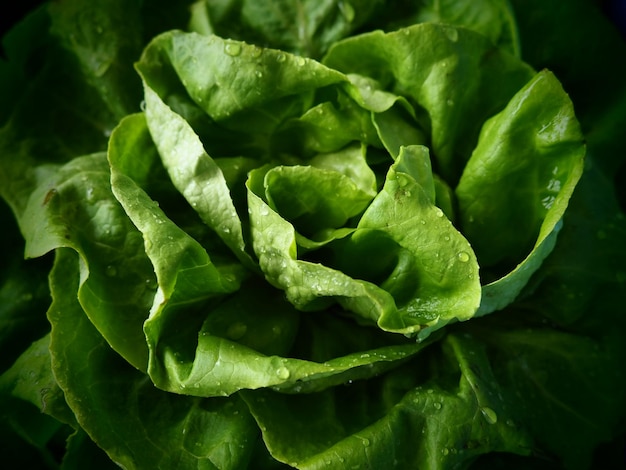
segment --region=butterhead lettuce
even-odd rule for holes
[[[598,445],[612,438],[624,415],[621,331],[623,321],[615,311],[626,277],[622,274],[624,218],[598,151],[611,145],[606,135],[585,134],[588,123],[555,72],[524,61],[524,30],[518,32],[515,9],[505,1],[458,2],[202,1],[174,6],[159,2],[89,2],[65,0],[40,10],[6,39],[12,73],[29,78],[0,121],[0,193],[12,213],[10,242],[25,254],[7,251],[0,295],[6,298],[0,346],[11,356],[0,378],[6,441],[38,449],[37,461],[51,468],[79,468],[94,457],[106,468],[405,468],[446,469],[539,465],[589,469]],[[25,63],[12,47],[28,36],[47,38]],[[3,340],[24,330],[10,325],[25,311],[33,332],[19,341]],[[597,262],[595,278],[570,274],[572,270],[589,270]],[[29,286],[30,298],[13,295]]]

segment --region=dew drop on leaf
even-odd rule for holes
[[[496,412],[492,409],[488,407],[482,407],[480,410],[482,414],[486,421],[490,424],[494,424],[496,423],[498,418]]]
[[[284,367],[279,367],[276,371],[277,376],[282,380],[284,380],[288,379],[290,375],[290,372],[286,367],[282,366]]]
[[[457,42],[458,40],[458,31],[456,28],[452,27],[446,27],[445,26],[444,31],[446,35],[451,42]]]
[[[225,53],[231,56],[235,57],[240,55],[241,53],[241,45],[236,43],[227,43],[224,48]]]

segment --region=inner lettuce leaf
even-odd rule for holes
[[[297,325],[297,315],[292,306],[275,293],[267,292],[251,283],[241,286],[248,273],[239,263],[215,264],[202,246],[173,223],[146,193],[123,170],[132,175],[134,160],[139,155],[149,153],[149,149],[126,146],[125,141],[151,143],[136,135],[148,133],[147,117],[142,114],[127,117],[113,133],[109,153],[112,170],[111,185],[116,196],[143,236],[146,252],[154,267],[158,286],[149,318],[143,324],[150,351],[148,372],[155,384],[165,390],[202,396],[229,395],[243,388],[277,387],[283,389],[292,387],[314,389],[380,373],[400,359],[415,354],[426,345],[413,342],[358,352],[320,363],[280,356],[288,353]],[[247,329],[252,328],[260,312],[253,306],[258,302],[267,309],[263,324],[256,331],[262,338],[264,330],[269,335],[268,342],[284,343],[287,348],[278,348],[270,355],[258,338],[252,343],[245,341]],[[204,318],[198,315],[200,309],[210,309],[203,326],[198,323]],[[247,297],[254,299],[252,305],[245,301]],[[140,171],[136,170],[139,181],[143,179]],[[241,289],[242,293],[226,297]],[[248,364],[244,369],[237,364]],[[261,352],[251,346],[260,346]],[[190,344],[190,334],[195,340]]]
[[[218,2],[199,0],[193,4],[190,22],[190,29],[205,34],[214,34],[224,37],[230,37],[288,51],[299,55],[317,58],[334,42],[351,34],[377,13],[385,4],[380,0],[353,0],[349,1],[323,0],[316,1],[288,0],[270,1],[266,0],[222,1]]]

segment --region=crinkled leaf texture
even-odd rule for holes
[[[246,467],[255,444],[257,429],[241,400],[208,400],[160,392],[145,376],[116,355],[94,327],[77,301],[77,288],[79,284],[78,257],[71,250],[59,249],[51,276],[51,288],[54,301],[48,313],[52,328],[50,349],[55,376],[78,423],[100,447],[104,449],[112,460],[125,468],[220,468],[233,469]],[[89,359],[89,367],[85,367],[85,353]]]

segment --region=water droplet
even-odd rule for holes
[[[284,380],[288,379],[290,375],[290,372],[286,367],[282,366],[283,367],[279,367],[276,371],[276,373],[279,378],[279,379]]]
[[[140,103],[140,107],[141,111],[144,111],[145,113],[146,108],[146,104],[145,100],[142,100]]]
[[[443,217],[444,213],[443,212],[440,208],[436,207],[435,208],[435,215],[438,217]]]
[[[263,73],[260,71],[256,71],[255,74],[257,78],[261,78],[263,77]]]
[[[269,215],[269,210],[267,206],[266,205],[262,205],[259,210],[259,213],[264,216]]]
[[[444,27],[444,32],[448,38],[451,42],[457,42],[458,40],[458,31],[456,28],[452,27]]]
[[[228,337],[233,340],[237,340],[241,338],[246,334],[247,330],[247,325],[242,322],[235,322],[228,327],[227,332]]]
[[[441,451],[443,455],[448,455],[450,451],[448,448],[444,447]]]
[[[286,61],[286,55],[283,53],[278,53],[276,57],[277,62],[281,63]]]
[[[237,43],[231,42],[230,42],[225,45],[224,49],[225,53],[231,56],[235,57],[241,54],[241,45]]]
[[[460,262],[468,262],[470,259],[470,255],[466,252],[462,251],[457,254],[457,257]]]
[[[495,424],[496,423],[498,418],[496,412],[492,409],[488,407],[482,407],[480,410],[487,423],[491,424]]]
[[[439,402],[434,402],[433,405],[436,410],[440,410],[442,408],[442,404]]]
[[[368,447],[370,444],[370,440],[366,438],[361,438],[363,446],[366,447]]]
[[[306,63],[307,62],[305,58],[303,57],[298,57],[296,60],[297,65],[300,66],[304,66]]]
[[[115,277],[117,274],[117,269],[115,266],[111,265],[110,265],[105,268],[105,272],[106,276],[111,277]]]

